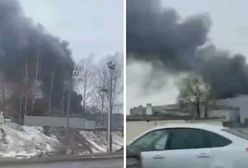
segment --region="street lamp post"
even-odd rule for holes
[[[112,137],[111,133],[112,119],[112,112],[113,108],[112,97],[112,84],[113,76],[113,72],[115,68],[115,64],[111,61],[107,63],[109,69],[110,75],[109,90],[109,106],[108,121],[108,128],[107,132],[108,138],[108,147],[107,145],[108,152],[112,152]]]
[[[79,74],[78,68],[76,67],[77,68],[72,68],[70,71],[68,85],[68,93],[67,102],[66,117],[66,137],[69,138],[69,125],[70,111],[71,99],[71,95],[73,87],[73,77],[78,76]]]

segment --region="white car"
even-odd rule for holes
[[[131,158],[139,158],[142,168],[248,168],[248,135],[241,129],[231,129],[219,126],[200,124],[178,124],[176,125],[164,126],[150,130],[137,138],[128,145],[127,150],[127,161]]]

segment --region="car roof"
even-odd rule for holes
[[[191,123],[180,123],[176,124],[169,124],[161,125],[149,130],[149,131],[161,129],[172,128],[189,128],[200,129],[209,130],[214,131],[212,130],[219,131],[220,131],[224,129],[226,127],[224,127],[220,125],[207,124]]]

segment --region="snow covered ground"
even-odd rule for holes
[[[106,138],[107,134],[106,131],[80,131],[80,134],[87,140],[90,145],[91,143],[91,148],[93,153],[97,153],[106,152],[107,146],[107,142]],[[112,132],[112,137],[113,141],[112,143],[113,151],[117,150],[121,148],[123,144],[123,140],[122,133],[119,131],[116,131]]]
[[[66,137],[60,135],[64,135],[65,128],[48,128],[52,131],[46,135],[44,134],[45,130],[41,127],[22,126],[15,124],[11,124],[9,125],[0,125],[0,157],[6,157],[27,158],[39,156],[45,154],[65,154],[68,147],[72,150],[71,154],[76,154],[83,155],[91,153],[99,153],[106,152],[107,147],[107,143],[106,138],[107,134],[106,131],[102,131],[98,130],[94,131],[85,131],[74,129],[70,130],[70,139],[66,141]],[[112,131],[113,145],[113,150],[117,150],[121,148],[123,144],[122,132],[118,131]]]
[[[45,153],[53,152],[55,147],[59,144],[58,140],[55,138],[49,137],[45,135],[44,135],[43,131],[41,127],[32,127],[22,126],[15,124],[11,124],[9,125],[0,125],[0,157],[15,157],[19,158],[28,157],[32,157]]]

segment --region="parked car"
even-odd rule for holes
[[[207,125],[203,124],[178,124],[176,125],[164,126],[150,130],[138,137],[127,146],[127,161],[134,159],[137,161],[136,166],[140,166],[143,168],[215,168],[248,168],[248,134],[241,129],[231,129],[220,126]]]

